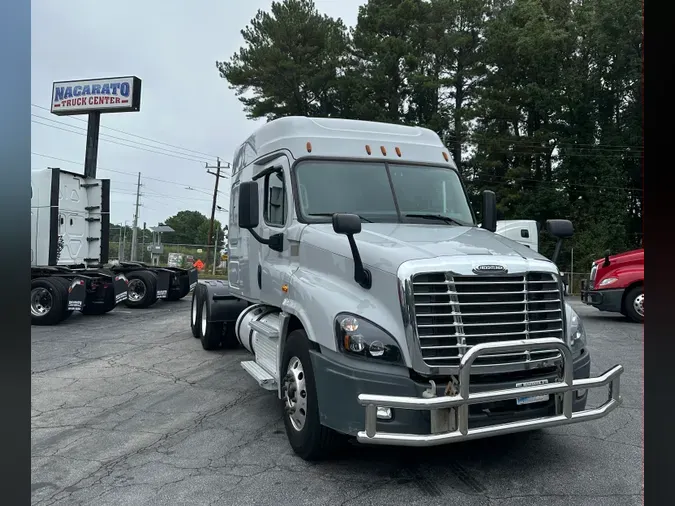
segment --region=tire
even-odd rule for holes
[[[203,296],[200,302],[201,308],[201,320],[199,328],[199,336],[203,349],[209,351],[218,349],[221,347],[223,340],[223,322],[209,322],[210,316],[210,307],[205,298]]]
[[[624,301],[624,311],[626,316],[635,323],[644,323],[644,289],[642,285],[630,289],[626,295]]]
[[[31,325],[55,325],[64,319],[65,304],[67,306],[67,290],[62,283],[50,278],[38,278],[31,281]]]
[[[199,328],[200,328],[202,316],[202,307],[201,302],[204,298],[207,291],[206,287],[202,284],[197,284],[193,293],[191,304],[191,317],[190,324],[193,337],[200,338]]]
[[[55,277],[50,279],[63,285],[65,291],[65,295],[63,301],[63,312],[61,321],[68,319],[72,315],[74,311],[68,309],[68,291],[71,284],[71,280],[61,277]]]
[[[125,302],[126,306],[130,308],[147,308],[154,304],[157,300],[157,278],[155,274],[149,271],[140,270],[131,272],[127,277],[129,281],[129,287],[128,296]]]
[[[340,437],[336,432],[320,424],[317,393],[309,350],[309,342],[304,329],[298,329],[290,333],[284,347],[281,371],[286,371],[286,375],[282,380],[282,405],[284,409],[284,423],[289,443],[296,454],[306,461],[320,460],[333,454],[337,448]],[[304,420],[300,416],[304,410]],[[295,413],[290,412],[294,406]]]

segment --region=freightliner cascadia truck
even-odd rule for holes
[[[31,172],[31,320],[33,325],[54,325],[66,319],[76,310],[89,315],[107,313],[123,300],[128,307],[137,308],[149,307],[159,299],[178,300],[189,294],[196,284],[198,275],[196,269],[162,268],[151,267],[139,262],[125,262],[108,266],[110,217],[110,181],[106,179],[89,179],[77,174],[56,168],[50,168]]]
[[[496,234],[496,194],[484,192],[480,227],[457,168],[436,133],[423,128],[349,120],[287,117],[266,124],[243,143],[234,156],[230,208],[228,281],[201,281],[192,296],[191,329],[205,349],[243,346],[252,356],[241,365],[261,387],[275,392],[283,406],[286,432],[293,451],[306,460],[327,457],[340,439],[349,435],[364,444],[429,446],[592,420],[605,416],[622,402],[618,384],[624,367],[617,365],[598,377],[590,378],[591,359],[584,326],[572,307],[564,301],[561,277],[555,262],[563,239],[574,233],[568,220],[548,220],[546,229],[559,240],[552,261],[520,243]],[[601,407],[586,408],[589,389],[609,386],[609,395]]]

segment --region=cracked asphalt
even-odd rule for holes
[[[172,303],[158,303],[150,309],[132,311],[119,307],[105,316],[85,317],[77,313],[57,327],[32,327],[32,505],[262,505],[447,505],[488,506],[636,505],[642,503],[642,326],[627,322],[620,316],[602,313],[571,300],[587,326],[595,376],[620,362],[626,368],[622,380],[623,405],[604,419],[571,426],[429,449],[372,448],[350,445],[334,461],[309,464],[294,456],[287,442],[276,396],[259,388],[238,364],[247,354],[243,351],[205,352],[189,332],[189,300]],[[591,395],[591,404],[599,405],[607,391],[603,390]]]

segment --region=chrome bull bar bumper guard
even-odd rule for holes
[[[420,447],[437,445],[581,422],[603,417],[620,405],[620,376],[623,372],[623,366],[617,365],[598,377],[574,380],[572,351],[557,337],[525,340],[479,344],[473,347],[462,357],[459,367],[459,393],[455,395],[426,398],[359,394],[358,401],[365,409],[365,430],[358,433],[357,440],[361,443]],[[562,360],[562,381],[551,383],[469,394],[471,365],[482,354],[533,351],[553,348],[560,352]],[[562,414],[499,424],[469,429],[469,406],[473,404],[514,399],[518,397],[545,394],[562,394]],[[421,435],[397,433],[377,432],[377,408],[425,410],[437,410],[448,410],[455,430]],[[607,401],[599,407],[573,412],[573,396],[575,391],[601,387],[609,385],[609,393]]]

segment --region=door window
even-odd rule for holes
[[[265,223],[271,226],[280,227],[286,223],[287,206],[286,189],[283,170],[279,170],[271,173],[266,176],[264,185],[265,189],[265,193],[264,210],[263,214]]]

